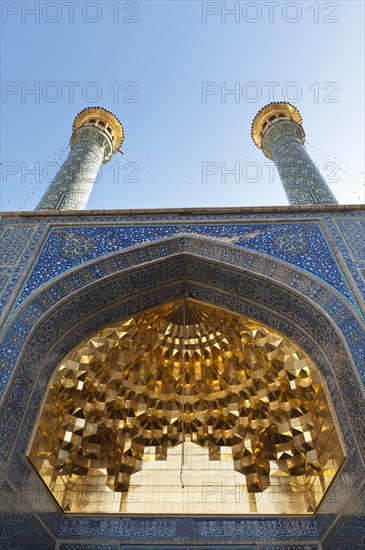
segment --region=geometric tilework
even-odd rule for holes
[[[12,515],[5,511],[1,518],[2,527],[1,546],[2,550],[28,549],[31,550],[54,550],[54,542],[49,542],[36,527],[32,525],[27,516],[20,514],[15,511]]]
[[[324,544],[323,549],[326,550],[356,550],[354,549],[363,550],[365,547],[365,512],[363,510],[360,514],[352,514],[347,516],[349,517],[344,516],[338,527],[333,534],[329,541]]]
[[[341,216],[337,215],[326,218],[327,231],[330,235],[337,253],[345,264],[351,275],[353,281],[359,292],[359,302],[364,305],[365,299],[365,281],[361,271],[365,269],[365,260],[355,259],[363,256],[362,249],[363,242],[359,238],[359,229],[363,225],[364,213],[361,211],[356,215],[350,212],[346,215]]]
[[[59,250],[61,256],[71,258],[83,257],[93,250],[95,244],[93,238],[81,235],[78,235],[72,232],[65,230],[67,231],[59,231],[59,235],[63,237]]]
[[[72,148],[63,164],[37,206],[36,209],[41,210],[81,210],[85,208],[98,172],[102,163],[103,163],[105,150],[111,147],[110,141],[105,134],[95,127],[88,127],[86,128],[80,128],[74,132],[73,137]]]
[[[290,205],[312,205],[337,204],[336,200],[319,171],[307,152],[304,146],[304,133],[300,125],[293,121],[285,120],[278,120],[265,130],[262,140],[262,145],[265,155],[273,159],[278,171]]]
[[[228,546],[204,544],[204,548],[200,545],[196,546],[191,544],[187,545],[175,545],[171,546],[161,545],[148,545],[122,544],[121,546],[117,545],[101,544],[85,544],[75,542],[77,543],[61,543],[57,549],[62,550],[142,550],[202,550],[202,547],[205,550],[226,550]],[[229,545],[229,550],[317,550],[319,545],[310,543],[308,544],[300,544],[280,545],[274,544],[256,545],[251,544]]]
[[[34,515],[27,513],[22,509],[22,505],[18,498],[12,490],[9,484],[4,481],[1,485],[1,546],[2,550],[28,549],[31,550],[53,550],[55,542],[36,519]]]
[[[0,236],[0,264],[2,268],[7,267],[12,267],[16,265],[33,232],[33,226],[22,224],[22,226],[16,225],[10,225],[8,224],[3,226]]]
[[[273,149],[273,158],[285,190],[289,203],[293,205],[320,204],[334,204],[338,203],[302,144],[296,137],[285,135],[277,140]]]
[[[57,550],[227,550],[229,547],[229,550],[318,550],[318,545],[313,543],[303,544],[277,545],[278,544],[268,545],[242,544],[237,545],[233,544],[228,547],[224,545],[218,545],[204,544],[204,546],[200,545],[175,545],[177,544],[169,545],[131,544],[94,544],[78,542],[70,542],[66,543],[62,543],[57,546]]]
[[[119,545],[115,544],[86,544],[80,543],[74,542],[76,543],[61,543],[58,548],[58,550],[119,550]],[[124,546],[123,544],[123,548],[127,548]],[[153,547],[148,547],[151,548]]]
[[[278,141],[282,138],[296,138],[299,142],[303,144],[305,140],[305,134],[301,124],[294,120],[290,120],[286,118],[280,120],[277,117],[276,122],[268,125],[262,135],[262,139],[261,143],[263,152],[266,157],[273,159],[274,153],[274,149]]]
[[[352,514],[347,517],[343,517],[339,527],[328,542],[324,544],[323,549],[326,550],[363,550],[365,547],[365,513],[364,511],[359,515]]]
[[[292,229],[286,232],[280,233],[274,237],[273,241],[275,247],[279,250],[283,252],[289,253],[298,254],[305,252],[309,247],[309,243],[307,238],[305,232],[296,232],[292,230]]]
[[[262,545],[258,546],[259,550],[317,550],[321,547],[320,546],[316,544],[309,543],[307,544],[279,545],[275,544],[269,545]]]
[[[16,260],[16,265],[10,268],[5,267],[0,263],[0,272],[2,275],[1,280],[4,285],[0,294],[0,314],[4,311],[5,307],[9,305],[9,299],[15,287],[19,280],[23,275],[28,261],[41,238],[46,223],[39,220],[21,221],[14,219],[2,221],[2,230],[8,227],[13,229],[12,234],[14,237],[14,245],[10,246],[6,245],[5,238],[3,243],[4,247],[10,250],[9,258],[15,255],[14,250],[18,256]],[[18,236],[21,244],[23,232],[27,236],[29,229],[31,233],[30,237],[25,246],[20,249],[18,242]]]
[[[355,492],[343,516],[339,518],[333,529],[327,535],[323,544],[323,549],[328,550],[337,549],[335,550],[361,549],[365,549],[365,481],[357,492]]]
[[[10,272],[5,272],[5,270],[1,273],[0,274],[0,295],[1,295],[5,288],[9,280],[10,276]]]
[[[167,545],[146,545],[122,544],[121,546],[108,544],[87,544],[77,543],[61,543],[58,550],[119,550],[119,548],[122,550],[168,550]],[[240,544],[239,546],[235,545],[229,546],[229,550],[257,550],[257,545]],[[193,546],[189,544],[188,546],[173,546],[173,550],[202,550],[202,546]],[[220,546],[204,545],[204,549],[209,550],[223,550],[225,547]],[[302,550],[303,546],[301,545],[295,548]],[[314,550],[317,546],[313,547]]]
[[[354,219],[352,220],[337,220],[337,224],[353,256],[356,261],[365,261],[365,219]]]
[[[231,545],[229,550],[256,550],[256,545]],[[201,546],[179,546],[181,545],[175,546],[174,544],[174,550],[201,550]],[[128,550],[140,550],[145,547],[138,546],[134,545],[127,545],[122,547]],[[149,546],[149,550],[166,550],[166,546],[156,545],[152,545],[154,546]],[[222,550],[222,546],[214,546],[210,545],[204,547],[208,550]]]

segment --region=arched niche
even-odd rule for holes
[[[225,247],[207,243],[206,255],[179,252],[179,247],[169,252],[161,245],[160,258],[151,260],[151,250],[159,245],[145,246],[142,261],[124,261],[126,254],[115,255],[115,269],[106,269],[104,260],[95,261],[91,267],[100,277],[90,283],[90,265],[74,270],[41,290],[27,302],[14,320],[14,326],[22,324],[29,327],[9,388],[8,397],[5,403],[4,446],[11,449],[11,459],[23,476],[26,469],[22,464],[40,411],[49,379],[60,360],[73,346],[102,328],[128,316],[158,305],[187,296],[244,315],[276,330],[296,342],[312,359],[322,374],[335,410],[336,419],[345,433],[345,447],[357,456],[356,438],[349,417],[358,419],[360,398],[358,380],[350,354],[337,326],[316,301],[310,299],[288,285],[274,280],[270,275],[270,269],[277,261],[263,262],[261,273],[231,265],[225,261]],[[285,266],[288,279],[297,277],[299,271],[289,266]],[[337,301],[336,295],[322,285],[322,290],[329,300]],[[313,278],[304,274],[303,279],[307,288],[315,286]],[[345,488],[349,493],[357,482],[355,478]],[[14,398],[16,388],[21,387],[21,395]],[[73,287],[74,278],[84,282]],[[65,294],[64,287],[71,289]],[[119,260],[124,263],[121,269]]]
[[[302,349],[283,335],[253,320],[190,298],[183,298],[126,318],[82,341],[61,361],[51,379],[28,458],[64,511],[82,513],[234,514],[313,514],[341,466],[345,455],[323,380],[316,365]]]

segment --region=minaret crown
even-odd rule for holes
[[[270,103],[261,109],[257,114],[252,123],[251,135],[257,147],[262,148],[262,143],[263,137],[268,128],[277,122],[285,120],[295,122],[302,128],[302,119],[300,113],[295,107],[288,103]],[[302,129],[303,133],[303,139],[304,137],[304,130]]]
[[[120,148],[124,139],[124,133],[122,125],[115,115],[114,115],[109,111],[100,107],[88,107],[81,111],[76,117],[73,124],[73,132],[84,126],[95,126],[100,130],[107,134],[108,138],[111,140],[113,148],[113,153],[117,152]]]

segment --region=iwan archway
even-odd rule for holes
[[[272,274],[278,260],[260,261],[261,273],[227,264],[221,260],[227,252],[227,246],[192,238],[180,237],[167,242],[148,245],[133,257],[128,251],[113,255],[111,269],[105,269],[110,259],[102,259],[70,271],[27,301],[17,316],[28,330],[9,388],[4,409],[3,440],[10,465],[17,465],[26,483],[46,488],[27,458],[47,393],[47,387],[61,361],[82,342],[90,339],[105,328],[187,298],[219,310],[219,319],[227,310],[233,318],[247,318],[289,340],[310,357],[320,372],[335,412],[335,422],[344,440],[346,459],[314,514],[298,517],[295,511],[285,516],[275,513],[266,517],[267,533],[262,535],[262,511],[253,512],[256,501],[257,508],[264,493],[270,494],[270,488],[255,494],[255,503],[249,502],[248,492],[240,489],[245,483],[245,475],[230,468],[239,478],[240,488],[229,495],[226,486],[218,487],[220,504],[219,516],[197,513],[188,520],[194,530],[193,542],[206,543],[214,541],[215,518],[225,515],[224,506],[239,499],[252,510],[240,512],[239,524],[235,513],[225,519],[222,529],[235,529],[232,535],[224,535],[225,540],[267,540],[271,531],[281,530],[280,540],[318,540],[324,533],[322,518],[338,512],[360,482],[363,469],[357,467],[359,454],[356,438],[362,436],[348,424],[347,415],[358,418],[361,413],[355,401],[347,398],[355,389],[356,376],[350,354],[334,322],[326,313],[321,302],[337,299],[330,289],[310,276],[289,266],[287,270],[297,282],[303,276],[302,287],[316,293],[318,304],[298,291],[273,279]],[[123,513],[104,514],[106,538],[150,544],[150,537],[145,529],[165,528],[164,540],[171,540],[186,526],[180,513],[162,520],[157,504],[152,515]],[[98,536],[90,536],[87,531],[99,512],[83,514],[63,513],[48,489],[44,497],[60,524],[60,533],[55,529],[55,536],[64,539],[83,538],[98,541]],[[207,504],[216,498],[217,485],[206,485]],[[242,266],[258,254],[243,250],[238,259]],[[13,385],[21,383],[24,400],[14,399]],[[44,508],[33,499],[29,504],[42,520]],[[181,443],[168,449],[168,454],[176,452],[179,466],[181,458]],[[19,322],[16,318],[6,335],[6,339],[13,338]],[[87,489],[90,501],[99,498],[92,486]],[[185,464],[183,480],[188,484],[189,460]],[[109,273],[91,282],[89,274]],[[131,484],[136,486],[136,478],[145,467],[139,472],[131,474]],[[247,529],[250,525],[251,538],[239,534]],[[206,447],[193,444],[195,449],[206,452]],[[177,468],[178,490],[182,494],[179,473]],[[208,466],[224,462],[212,461],[207,458]],[[295,502],[297,497],[289,496],[286,501]],[[39,317],[36,323],[32,311]],[[68,288],[76,288],[70,294]],[[160,259],[151,261],[152,256]]]
[[[315,511],[344,460],[344,453],[321,375],[311,358],[290,339],[257,321],[190,298],[182,298],[129,317],[98,332],[80,343],[61,361],[50,381],[47,395],[28,456],[31,462],[63,510],[75,513],[155,513],[157,505],[159,514],[309,514]]]

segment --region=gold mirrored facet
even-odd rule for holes
[[[83,513],[209,513],[226,514],[249,513],[313,513],[344,459],[344,455],[333,417],[318,370],[308,356],[291,341],[254,321],[193,300],[188,299],[174,302],[117,323],[78,345],[60,364],[53,377],[29,454],[30,460],[64,511]]]

